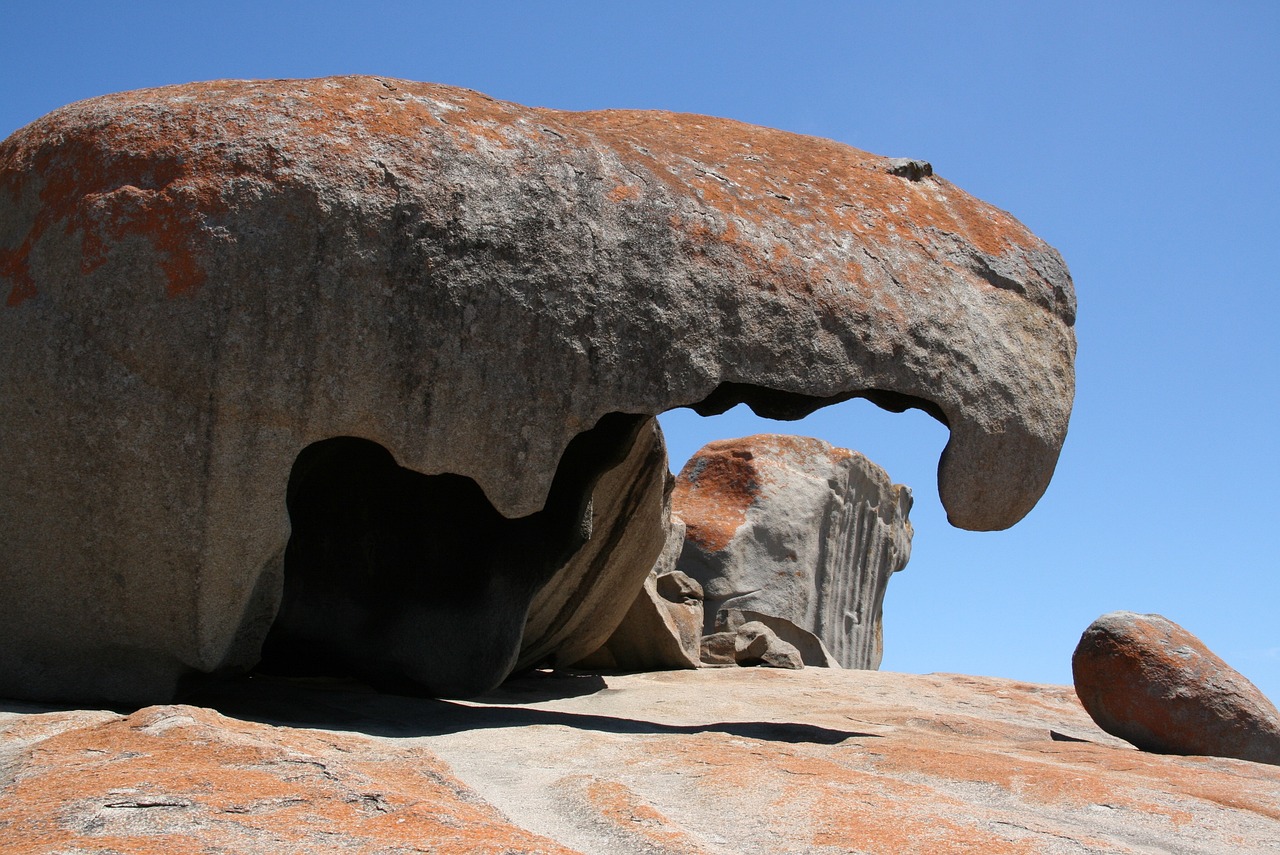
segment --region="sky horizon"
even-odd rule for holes
[[[111,92],[199,80],[371,74],[464,86],[505,100],[560,109],[637,108],[716,115],[835,140],[879,154],[923,159],[960,188],[1009,212],[1061,252],[1075,280],[1079,304],[1076,406],[1054,482],[1027,519],[1004,533],[969,533],[950,528],[937,500],[936,465],[948,431],[921,412],[889,414],[859,400],[824,409],[799,422],[767,422],[738,409],[708,420],[680,410],[661,417],[675,469],[705,441],[762,432],[809,434],[861,452],[914,491],[912,562],[889,583],[885,607],[885,670],[958,672],[1069,684],[1071,651],[1089,622],[1112,609],[1160,613],[1191,631],[1271,698],[1280,702],[1280,592],[1273,541],[1280,524],[1274,493],[1280,462],[1274,441],[1280,296],[1276,261],[1280,68],[1280,6],[1264,3],[894,3],[645,4],[367,3],[357,12],[334,2],[253,4],[233,0],[216,6],[142,2],[119,8],[81,2],[12,8],[0,47],[0,138],[63,104]]]

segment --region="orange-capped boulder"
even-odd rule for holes
[[[1205,647],[1197,637],[1160,615],[1116,611],[1102,616],[1084,632],[1072,660],[1075,688],[1084,707],[1101,728],[1147,751],[1175,754],[1220,756],[1280,765],[1280,712],[1253,684]]]
[[[700,583],[705,591],[705,633],[737,630],[742,617],[733,613],[747,611],[782,634],[784,625],[799,635],[815,637],[812,646],[829,650],[835,662],[846,668],[878,668],[883,654],[882,607],[890,577],[907,566],[914,528],[909,520],[912,492],[863,455],[811,437],[765,434],[711,442],[697,451],[683,467],[673,492],[673,509],[686,523],[685,543],[677,567]],[[827,659],[824,652],[805,660]]]

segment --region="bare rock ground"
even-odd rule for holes
[[[1280,852],[1280,768],[1241,760],[1146,754],[1102,732],[1090,720],[1070,688],[982,677],[854,671],[716,668],[616,676],[542,671],[513,681],[478,701],[450,702],[374,694],[356,685],[247,680],[181,705],[147,707],[134,713],[51,710],[9,701],[0,715],[0,838],[5,852],[209,853],[214,852],[826,853],[967,852],[1002,853]]]

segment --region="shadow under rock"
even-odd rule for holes
[[[531,708],[518,705],[592,694],[608,688],[600,675],[559,672],[541,672],[509,680],[496,690],[470,703],[377,692],[362,684],[348,681],[247,677],[208,687],[182,700],[186,703],[209,707],[227,716],[266,724],[348,731],[390,738],[433,736],[494,728],[553,725],[610,733],[637,735],[719,733],[758,740],[789,743],[837,744],[851,738],[867,738],[877,734],[839,730],[801,723],[748,721],[679,725],[605,715]]]
[[[68,713],[88,711],[104,711],[126,716],[135,712],[142,707],[134,705],[125,705],[91,700],[83,702],[69,701],[27,701],[8,698],[2,698],[0,702],[0,713],[9,713],[19,715],[37,715],[53,713]]]

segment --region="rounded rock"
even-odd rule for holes
[[[1159,615],[1116,611],[1101,616],[1084,632],[1071,660],[1076,693],[1087,712],[1103,730],[1126,740],[1142,750],[1169,754],[1218,756],[1280,765],[1280,715],[1274,705],[1252,684],[1181,626]]]

